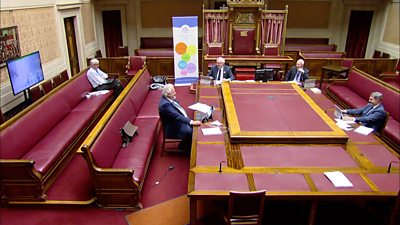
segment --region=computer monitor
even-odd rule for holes
[[[261,69],[256,69],[255,72],[255,81],[260,81],[267,82],[273,80],[274,72],[274,70],[269,68],[265,68]]]
[[[7,60],[7,67],[11,85],[14,96],[33,86],[39,83],[44,80],[44,75],[42,69],[41,61],[39,52],[37,51],[19,58]]]

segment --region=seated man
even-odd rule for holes
[[[201,121],[194,121],[189,118],[188,117],[184,109],[179,104],[176,98],[176,94],[174,86],[171,84],[166,84],[162,91],[162,96],[159,103],[159,112],[164,128],[164,135],[169,138],[178,138],[183,140],[179,145],[179,149],[183,150],[190,155],[191,150],[192,134],[193,129],[192,126],[194,125],[196,126],[201,125]]]
[[[87,75],[88,79],[92,86],[95,92],[96,91],[114,89],[114,96],[116,97],[122,92],[123,88],[119,80],[117,79],[107,79],[108,75],[99,69],[99,62],[97,59],[93,58],[90,62],[90,68],[87,72]]]
[[[372,92],[369,98],[369,103],[363,107],[356,109],[350,109],[342,110],[342,113],[349,114],[356,114],[360,116],[355,117],[347,116],[343,116],[343,120],[350,121],[354,121],[360,123],[364,126],[372,128],[376,131],[380,131],[382,129],[386,119],[386,115],[384,107],[382,103],[382,99],[383,97],[382,93],[378,92]]]
[[[211,76],[216,82],[218,84],[222,83],[222,81],[229,81],[234,80],[234,76],[229,66],[225,65],[225,59],[221,57],[218,57],[216,63],[217,61],[217,65],[214,65],[211,69],[208,74],[208,76]],[[222,77],[221,75],[222,73]]]
[[[285,81],[294,81],[298,84],[300,84],[304,82],[304,80],[309,78],[309,70],[305,68],[304,67],[304,61],[303,59],[299,59],[296,63],[296,66],[293,66],[287,73],[285,77]]]

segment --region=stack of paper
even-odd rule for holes
[[[342,172],[338,171],[334,171],[330,172],[324,172],[325,176],[331,181],[336,188],[345,187],[353,187],[353,185]]]
[[[321,90],[319,88],[313,87],[315,88],[310,88],[311,91],[316,94],[321,94]]]
[[[216,128],[204,128],[202,129],[203,135],[218,135],[222,134],[222,133],[219,127],[214,127]]]
[[[346,121],[339,119],[335,119],[336,123],[337,126],[342,129],[346,131],[349,131],[353,129],[353,127],[349,124],[353,124],[356,122],[352,121]]]
[[[369,128],[364,126],[360,126],[353,131],[355,132],[366,136],[369,135],[372,131],[373,133],[373,129],[371,128]]]
[[[193,110],[202,112],[203,113],[207,113],[211,110],[211,106],[201,103],[196,103],[194,104],[189,106],[188,108]]]

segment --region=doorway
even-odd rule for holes
[[[107,11],[102,11],[103,24],[104,38],[105,43],[106,55],[108,57],[117,57],[118,55],[118,50],[119,46],[123,46],[122,32],[121,21],[121,14],[119,10],[111,10]]]
[[[372,23],[373,11],[358,11],[352,10],[351,12],[348,30],[345,49],[348,58],[365,58],[366,49],[367,47],[371,24]]]
[[[75,17],[66,17],[68,18],[64,18],[64,24],[66,36],[67,45],[68,51],[68,55],[71,72],[71,76],[75,75],[75,74],[79,73],[80,69],[79,62],[77,47],[74,22]]]

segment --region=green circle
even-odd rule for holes
[[[183,61],[188,62],[190,59],[190,55],[187,53],[186,53],[181,56],[183,57],[181,57]]]

